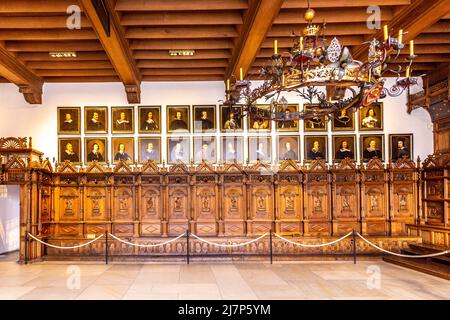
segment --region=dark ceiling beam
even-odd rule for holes
[[[141,89],[141,78],[126,39],[121,28],[119,18],[114,8],[113,1],[109,0],[102,1],[110,17],[110,33],[109,35],[103,26],[102,21],[95,8],[91,0],[78,0],[84,12],[89,19],[103,47],[123,84],[124,84],[127,97],[129,103],[140,103]]]

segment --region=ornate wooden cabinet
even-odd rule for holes
[[[193,218],[193,214],[194,206],[191,195],[191,184],[192,176],[187,166],[181,163],[170,167],[168,174],[166,175],[167,183],[167,191],[165,200],[167,204],[168,213],[167,222],[168,220],[167,234],[170,236],[177,236],[189,229],[189,223]]]
[[[336,164],[334,166],[332,170],[332,191],[333,199],[332,203],[333,227],[333,235],[344,235],[353,230],[359,231],[359,224],[361,220],[360,209],[360,175],[354,162],[347,158]]]
[[[283,235],[290,234],[303,234],[303,175],[299,166],[293,160],[289,160],[282,163],[278,169],[276,176],[275,183],[275,232]]]
[[[304,190],[305,190],[304,197],[305,201],[304,212],[304,236],[316,236],[331,235],[332,231],[331,226],[331,190],[330,177],[327,164],[322,160],[314,160],[311,164],[308,170],[305,171]]]
[[[388,235],[388,212],[389,204],[388,179],[387,174],[382,162],[377,157],[368,162],[366,166],[361,171],[361,176],[362,180],[361,187],[361,194],[362,198],[361,205],[361,219],[362,235]]]
[[[154,162],[149,162],[144,165],[138,178],[138,189],[137,194],[139,205],[139,217],[140,227],[139,231],[141,236],[167,236],[167,224],[168,218],[165,213],[167,212],[166,207],[167,205],[164,200],[166,197],[166,183],[164,174]]]

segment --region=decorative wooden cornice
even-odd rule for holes
[[[125,161],[121,160],[115,165],[113,172],[116,173],[123,173],[127,174],[132,173],[132,169],[131,168]]]
[[[84,12],[91,22],[93,29],[95,30],[102,45],[117,73],[124,85],[129,103],[140,103],[141,86],[141,78],[137,68],[127,41],[122,30],[117,12],[114,9],[113,1],[109,0],[97,1],[103,5],[109,15],[109,22],[110,30],[105,30],[103,21],[97,12],[92,0],[77,0],[83,8]]]
[[[236,162],[229,162],[231,163],[226,163],[224,167],[223,168],[222,172],[227,173],[244,173],[244,170],[242,165]]]
[[[61,173],[71,173],[69,174],[77,173],[78,171],[73,165],[70,161],[66,160],[65,162],[60,165],[58,172]]]
[[[356,166],[355,162],[351,159],[350,158],[346,158],[335,164],[334,165],[334,169],[337,170],[356,170]]]
[[[319,160],[313,160],[311,163],[309,170],[312,171],[326,171],[328,170],[328,166],[325,160],[321,159],[317,159]]]
[[[13,55],[0,43],[0,75],[19,87],[19,92],[23,94],[26,101],[31,104],[42,104],[43,79],[33,73],[21,62]]]
[[[209,163],[203,160],[202,163],[201,163],[195,168],[195,172],[198,173],[216,173],[216,171],[213,166]]]
[[[240,36],[236,44],[233,49],[231,60],[226,72],[225,77],[227,79],[234,75],[238,78],[240,68],[242,68],[244,75],[248,72],[259,51],[268,31],[269,31],[275,18],[276,18],[284,0],[255,0],[253,1],[249,1],[249,7],[244,16],[244,24],[240,31]]]
[[[185,164],[181,162],[177,162],[177,163],[170,167],[169,172],[172,173],[189,173],[189,169],[186,164]]]
[[[371,159],[370,159],[366,165],[365,168],[365,170],[384,170],[385,168],[381,159],[375,157]]]
[[[149,174],[159,173],[160,171],[159,167],[157,165],[155,161],[149,160],[142,166],[141,171],[143,173],[151,173]]]
[[[287,160],[283,160],[280,165],[278,169],[278,172],[292,172],[292,171],[296,172],[300,172],[302,170],[294,160],[289,159]]]

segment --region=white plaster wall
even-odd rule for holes
[[[7,194],[0,194],[0,254],[17,250],[19,249],[19,231],[20,221],[19,223],[20,211],[19,204],[20,200],[19,195],[20,191],[18,186],[6,186]]]
[[[57,106],[128,106],[123,86],[119,83],[75,83],[73,84],[45,84],[44,89],[43,104],[34,106],[27,103],[14,84],[0,84],[0,136],[33,136],[33,146],[51,159],[57,156]],[[219,105],[219,100],[223,98],[224,83],[220,81],[212,82],[147,82],[142,84],[142,92],[141,105],[162,105],[162,159],[166,161],[165,139],[165,105],[181,105],[212,104]],[[422,109],[415,110],[411,115],[406,114],[405,96],[400,97],[383,99],[384,109],[385,154],[388,155],[388,133],[414,133],[414,160],[419,155],[422,159],[433,151],[431,121],[426,111]],[[294,95],[287,96],[290,103],[302,103],[299,98]],[[331,128],[329,124],[329,154],[331,154]],[[276,150],[276,139],[272,138],[272,150]],[[301,122],[299,133],[303,137],[303,126]],[[219,128],[215,136],[220,137]],[[244,133],[245,138],[252,134]],[[219,138],[216,146],[220,147]],[[134,114],[137,118],[137,107]],[[247,149],[247,138],[244,145]],[[284,133],[289,136],[294,133]],[[356,127],[357,139],[359,135]],[[340,134],[349,134],[347,131]],[[302,149],[299,154],[304,154]]]

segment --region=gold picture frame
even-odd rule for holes
[[[369,106],[365,107],[361,107],[358,112],[359,112],[359,131],[382,131],[384,126],[383,103],[377,102],[378,103],[373,103]]]
[[[288,105],[287,105],[285,110],[280,110],[276,112],[280,112],[278,113],[284,112],[284,116],[286,120],[282,121],[275,121],[276,131],[281,132],[298,132],[299,130],[299,120],[297,119],[292,119],[292,116],[291,116],[293,112],[298,112],[299,110],[299,105],[297,104],[290,104]]]
[[[143,134],[161,134],[161,106],[138,106],[138,133]]]
[[[134,126],[134,107],[124,107],[116,106],[111,108],[111,126],[113,134],[134,134],[135,131]]]
[[[84,140],[84,163],[87,164],[95,160],[102,164],[108,162],[108,137],[85,137]],[[95,146],[96,143],[98,147],[96,149]],[[94,147],[97,151],[97,152],[94,151]]]
[[[84,130],[85,134],[108,134],[108,107],[104,106],[89,106],[84,108]]]
[[[135,159],[135,141],[134,137],[113,137],[111,141],[111,160],[113,164],[115,164],[122,160],[130,164],[134,163]],[[120,145],[124,145],[124,150],[121,149]]]
[[[58,138],[58,162],[61,163],[65,162],[67,160],[74,164],[81,164],[82,154],[81,142],[81,138],[76,137],[74,138]]]
[[[357,152],[356,139],[356,135],[332,135],[332,158],[333,162],[339,162],[347,157],[356,162]]]
[[[384,134],[368,134],[360,136],[360,158],[361,162],[367,162],[376,155],[383,163],[385,161],[384,140]],[[372,151],[368,149],[370,146],[371,141],[375,141],[375,146]]]
[[[243,132],[244,128],[244,122],[242,117],[239,118],[241,119],[235,119],[236,115],[235,114],[231,112],[231,107],[222,105],[219,107],[220,113],[219,111],[220,121],[220,131],[223,133],[236,133]],[[239,108],[242,112],[242,106],[236,106],[232,108]],[[230,114],[234,114],[231,118]]]
[[[58,107],[57,110],[58,124],[58,128],[57,133],[60,135],[71,135],[75,134],[76,135],[81,134],[81,107]]]
[[[171,105],[167,107],[166,111],[166,115],[167,133],[190,133],[190,105]]]
[[[138,137],[138,162],[142,164],[147,162],[151,160],[158,164],[162,163],[161,152],[161,137]]]
[[[193,108],[194,132],[197,133],[212,133],[216,132],[217,128],[216,123],[216,105],[194,105]]]

